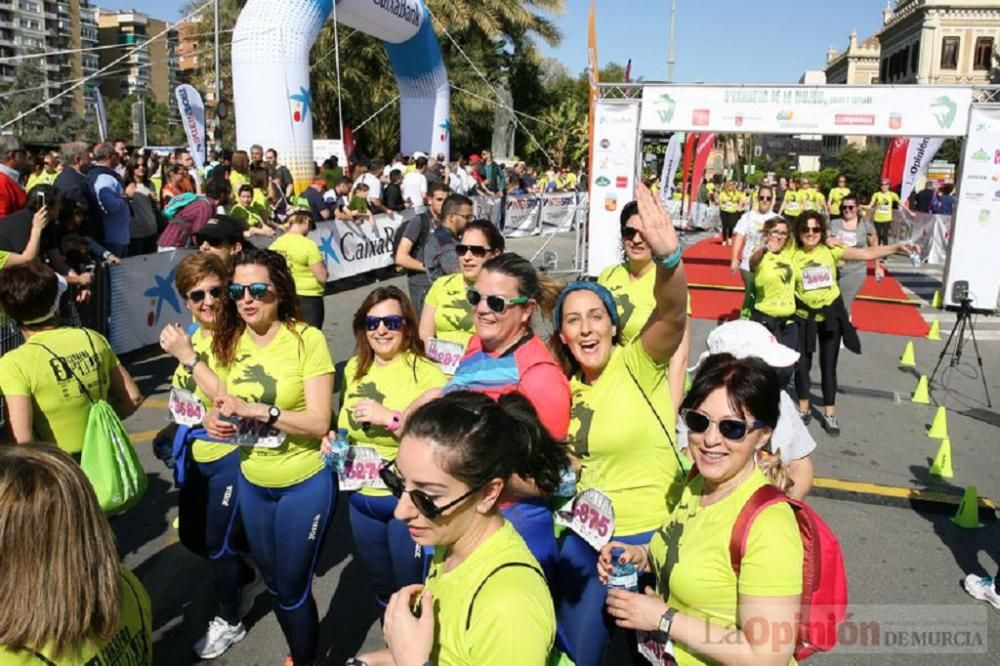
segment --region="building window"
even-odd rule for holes
[[[991,70],[994,47],[994,39],[991,37],[980,37],[976,40],[974,56],[974,70]]]
[[[942,48],[940,65],[942,69],[949,69],[953,70],[957,69],[958,61],[959,41],[959,37],[944,37],[942,41]]]

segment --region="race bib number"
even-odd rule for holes
[[[854,247],[857,243],[857,233],[853,231],[842,230],[838,236],[838,237],[844,245],[850,247]]]
[[[569,506],[569,511],[560,511],[555,514],[555,522],[568,528],[579,536],[597,551],[611,540],[615,527],[615,517],[612,502],[605,494],[596,489],[590,488],[577,495]]]
[[[833,287],[833,275],[830,267],[826,266],[816,266],[802,269],[802,281],[804,291],[810,291],[825,288]]]
[[[885,216],[891,216],[891,209],[892,211],[891,205],[881,204],[877,206],[877,210],[878,214]]]
[[[439,364],[443,372],[449,375],[454,375],[459,363],[465,354],[465,347],[459,344],[432,337],[429,339],[427,347],[427,355]]]
[[[169,397],[169,409],[173,422],[179,425],[191,427],[202,423],[205,415],[204,405],[191,391],[174,387],[171,391]]]
[[[656,634],[652,632],[642,631],[637,631],[638,651],[644,657],[655,666],[666,666],[677,663],[674,658],[673,645],[669,638],[665,642],[658,639]]]
[[[359,446],[351,446],[342,472],[338,474],[340,491],[355,491],[363,488],[386,489],[385,485],[381,479],[379,473],[384,463],[378,452],[371,447]]]
[[[800,209],[800,204],[796,201],[789,201],[786,206],[786,210],[790,212],[798,212]]]
[[[233,439],[233,443],[239,446],[271,449],[280,447],[287,439],[287,434],[269,426],[265,423],[254,419],[240,418],[236,424],[237,432]]]

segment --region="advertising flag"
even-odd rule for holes
[[[684,133],[678,132],[673,134],[669,142],[664,156],[664,160],[660,183],[660,195],[662,200],[666,201],[670,199],[674,189],[673,185],[675,176],[680,164],[682,155],[682,149],[681,145],[684,139]]]
[[[899,188],[902,182],[903,170],[908,150],[909,139],[905,137],[898,137],[891,140],[887,147],[882,166],[881,178],[890,180],[890,188],[894,190]]]
[[[182,84],[176,88],[175,93],[182,122],[188,141],[189,148],[196,165],[199,168],[203,167],[207,161],[207,137],[205,129],[205,107],[200,93],[191,84]]]
[[[93,91],[94,95],[94,99],[95,111],[98,123],[99,138],[101,142],[107,141],[108,133],[106,112],[102,95],[99,88],[95,87]]]
[[[691,186],[690,191],[691,201],[697,201],[697,193],[703,178],[709,156],[714,145],[716,137],[716,133],[707,133],[700,136],[695,153],[694,164],[692,171]]]
[[[930,163],[943,143],[944,138],[920,137],[911,137],[907,148],[902,177],[900,196],[901,200],[906,200],[913,191],[919,178],[926,172]]]

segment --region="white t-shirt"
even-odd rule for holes
[[[376,199],[381,199],[381,182],[377,176],[367,171],[354,182],[355,187],[359,183],[365,183],[369,188],[367,199],[369,202]]]
[[[402,193],[404,200],[408,200],[413,207],[424,206],[424,198],[427,192],[427,181],[425,175],[422,173],[414,171],[406,174],[403,178],[401,186]]]
[[[740,266],[741,270],[750,272],[749,258],[763,239],[763,226],[766,221],[779,215],[772,212],[762,213],[756,210],[752,210],[743,214],[734,229],[734,234],[739,234],[745,237],[745,243],[743,248]]]
[[[817,447],[816,442],[799,415],[797,405],[784,389],[780,394],[778,421],[771,438],[770,447],[771,452],[776,454],[780,451],[783,463],[786,464],[809,456]],[[682,419],[677,421],[677,439],[679,448],[683,449],[688,446],[688,435],[687,428]]]
[[[383,169],[382,176],[387,179],[389,178],[393,170],[399,170],[401,174],[405,174],[406,167],[407,166],[401,163],[397,162],[390,165],[386,165]]]

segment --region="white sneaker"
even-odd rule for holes
[[[234,626],[229,624],[223,619],[217,616],[211,620],[207,632],[195,645],[193,649],[196,655],[202,659],[213,659],[223,654],[233,645],[243,639],[246,635],[246,630],[242,622]]]
[[[252,609],[257,596],[266,589],[266,584],[261,573],[257,568],[251,564],[251,567],[254,573],[254,579],[240,587],[240,600],[238,612],[241,618],[246,616]]]
[[[966,591],[974,598],[988,603],[1000,611],[1000,595],[996,591],[994,578],[990,577],[983,577],[970,574],[964,579],[963,584]]]

